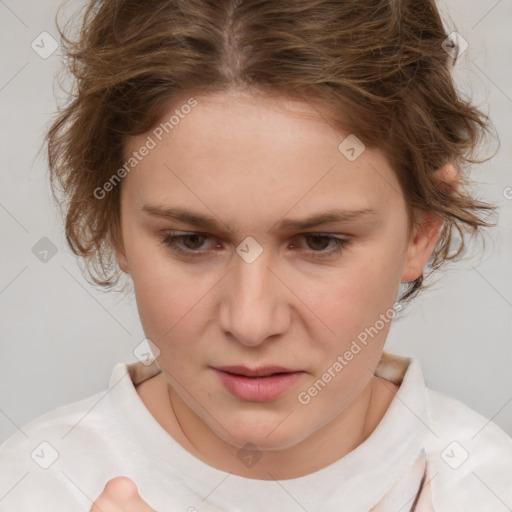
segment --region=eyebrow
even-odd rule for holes
[[[374,216],[379,212],[372,208],[362,208],[353,210],[334,209],[319,213],[304,219],[282,219],[269,231],[288,231],[306,229],[322,225],[354,221],[357,220],[365,220]],[[176,208],[150,204],[146,204],[140,209],[144,212],[152,216],[160,217],[183,222],[201,228],[213,230],[222,230],[219,222],[213,217],[181,208]]]

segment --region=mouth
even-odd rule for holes
[[[290,373],[295,373],[300,370],[294,370],[285,368],[278,366],[269,366],[252,369],[242,366],[225,366],[221,367],[216,367],[213,369],[234,375],[251,378],[258,378],[282,375]]]
[[[297,385],[299,381],[305,373],[302,369],[299,371],[276,366],[268,366],[251,369],[243,366],[226,366],[213,368],[224,388],[233,396],[240,400],[248,402],[268,402],[277,399]]]

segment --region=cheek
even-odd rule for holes
[[[328,277],[321,280],[310,279],[302,282],[300,295],[313,312],[317,313],[319,318],[328,327],[338,335],[343,334],[349,335],[371,323],[389,308],[395,301],[400,279],[399,265],[392,257],[374,256],[375,252],[369,252],[370,256],[364,257],[363,253],[354,258],[354,262],[331,272]]]
[[[198,296],[201,292],[198,286],[191,285],[190,279],[166,254],[165,248],[159,245],[155,239],[145,239],[141,236],[136,243],[127,244],[127,252],[130,264],[130,274],[134,289],[137,306],[142,326],[147,337],[157,342],[157,346],[164,340],[166,335],[170,337],[180,326],[180,319],[184,318],[198,300]]]
[[[157,346],[161,354],[161,364],[167,368],[175,370],[177,361],[192,357],[195,350],[198,350],[200,334],[215,317],[212,305],[213,293],[218,277],[217,275],[205,276],[204,272],[192,272],[166,255],[165,248],[159,247],[145,250],[141,243],[139,250],[134,249],[131,265],[131,274],[140,321],[145,335]]]
[[[202,313],[200,303],[201,290],[191,285],[182,278],[170,279],[164,279],[146,273],[133,278],[137,306],[142,326],[147,336],[156,340],[158,344],[163,343],[167,344],[170,340],[183,337],[192,325],[196,325],[195,318]]]

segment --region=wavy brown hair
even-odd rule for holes
[[[495,225],[488,220],[496,207],[480,201],[469,193],[469,163],[482,162],[473,158],[483,135],[493,127],[488,117],[457,91],[451,73],[457,57],[444,50],[449,40],[434,0],[138,0],[92,0],[86,5],[76,37],[66,36],[57,23],[65,62],[64,71],[71,75],[73,86],[67,105],[59,110],[45,136],[53,197],[65,214],[65,236],[72,251],[82,259],[93,282],[106,290],[115,287],[121,274],[115,253],[120,233],[120,186],[114,187],[103,200],[97,199],[93,191],[103,186],[125,162],[123,150],[126,138],[149,131],[161,118],[167,106],[181,96],[227,91],[238,88],[269,95],[284,96],[327,107],[330,125],[357,136],[366,146],[382,149],[402,186],[411,225],[420,210],[432,210],[444,219],[441,233],[429,263],[433,271],[465,250],[466,234],[481,233],[481,227]],[[438,186],[433,173],[447,163],[454,164],[460,176],[456,191]],[[425,286],[422,274],[400,298],[407,302]],[[453,239],[461,241],[457,250],[453,252]]]

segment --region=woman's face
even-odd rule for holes
[[[371,380],[387,336],[400,281],[411,281],[420,275],[435,242],[426,231],[409,238],[406,207],[398,181],[381,153],[358,145],[353,137],[335,131],[307,104],[281,98],[280,104],[298,113],[294,114],[276,108],[277,104],[245,94],[215,94],[176,104],[162,118],[162,123],[173,120],[129,141],[125,158],[137,153],[122,183],[121,212],[123,247],[117,252],[121,268],[131,276],[144,333],[159,350],[158,362],[180,402],[216,435],[237,448],[252,443],[265,451],[289,448],[319,430],[354,402]],[[268,367],[263,373],[290,371],[286,376],[234,376],[218,369],[229,365],[254,370]],[[165,237],[177,236],[172,246],[164,242]],[[231,368],[232,373],[249,373],[243,368]]]

